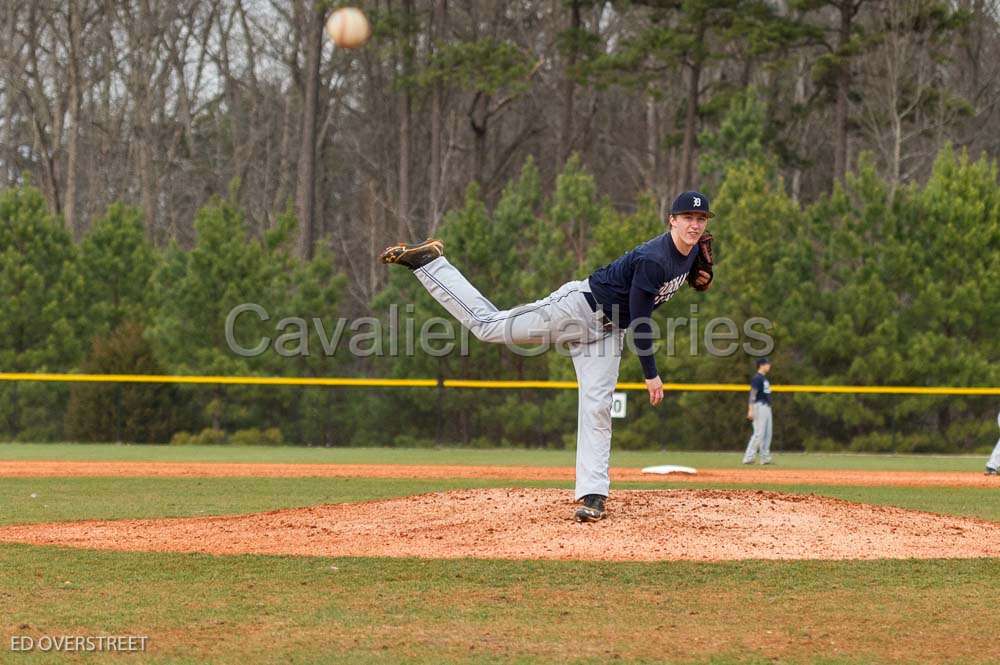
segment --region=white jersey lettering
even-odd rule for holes
[[[687,275],[683,274],[670,281],[663,284],[654,298],[654,307],[669,300],[679,289],[686,279]]]

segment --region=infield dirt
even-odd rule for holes
[[[575,471],[573,467],[378,464],[251,463],[209,462],[65,461],[0,461],[0,477],[85,477],[98,476],[121,477],[340,477],[450,479],[504,479],[526,481],[573,481]],[[953,487],[1000,487],[1000,480],[975,472],[838,470],[822,469],[789,469],[753,466],[735,469],[701,469],[697,475],[672,474],[668,476],[642,473],[638,468],[611,468],[611,477],[614,482],[688,482],[728,484],[834,485],[849,486]]]

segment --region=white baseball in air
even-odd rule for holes
[[[371,26],[364,12],[354,7],[344,7],[333,12],[326,21],[325,28],[329,37],[338,47],[351,49],[363,46],[371,36]]]

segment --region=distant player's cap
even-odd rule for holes
[[[756,365],[758,368],[766,364],[770,364],[770,360],[769,359],[765,357],[761,357],[756,360]]]
[[[710,211],[710,203],[708,197],[701,193],[696,191],[687,191],[682,193],[674,200],[670,214],[678,214],[688,212],[702,212],[708,215],[709,218],[714,217],[714,213]]]

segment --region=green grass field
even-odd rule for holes
[[[552,482],[462,479],[446,480],[420,480],[341,478],[97,478],[9,478],[0,483],[0,524],[89,519],[112,519],[237,514],[303,506],[405,496],[443,490],[480,487],[572,487],[568,482]],[[738,485],[740,489],[755,488],[783,492],[812,493],[866,503],[891,505],[932,512],[976,517],[1000,522],[1000,485],[997,489],[961,488],[862,487],[819,485],[776,485],[758,484]],[[738,487],[720,484],[680,483],[644,483],[616,483],[615,489],[697,488],[722,489]]]
[[[296,447],[120,445],[110,444],[8,444],[0,444],[0,460],[93,460],[292,463],[500,465],[507,466],[573,466],[575,452],[570,450],[424,448],[318,448]],[[776,462],[783,469],[844,469],[942,471],[983,471],[986,455],[892,455],[817,453],[777,453]],[[732,452],[649,451],[616,451],[612,454],[612,465],[623,467],[640,467],[659,464],[673,464],[710,468],[736,468],[740,466],[741,454]]]
[[[351,663],[608,662],[853,664],[882,663],[1000,663],[996,610],[1000,597],[1000,559],[850,562],[621,563],[235,556],[100,552],[21,545],[0,545],[0,663],[137,661],[163,663]],[[518,485],[568,487],[566,483],[328,478],[7,478],[0,482],[0,524],[63,520],[243,513],[286,507],[410,495],[450,488]],[[149,459],[231,461],[567,465],[572,453],[518,451],[208,448],[151,448],[135,446],[9,445],[0,445],[0,459]],[[758,486],[784,492],[806,492],[997,521],[1000,538],[1000,482],[995,489],[792,486]],[[150,649],[142,655],[18,653],[9,650],[12,635],[148,635]],[[783,467],[979,470],[979,458],[781,455]],[[736,454],[615,454],[615,464],[633,466],[661,462],[721,467],[739,464]],[[640,487],[697,487],[691,484],[644,484]],[[413,513],[399,519],[420,519],[420,504],[415,500]]]

